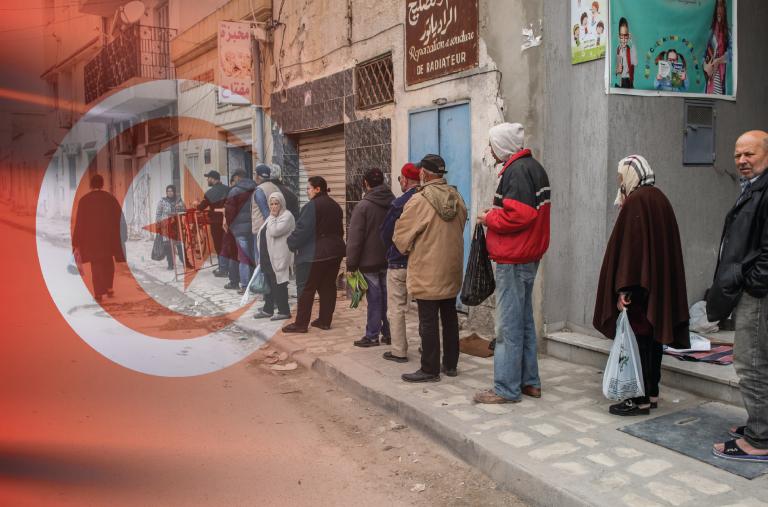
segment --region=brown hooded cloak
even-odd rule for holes
[[[619,311],[616,306],[619,291],[630,289],[634,294],[638,288],[643,289],[647,297],[641,304],[645,314],[641,319],[646,320],[652,329],[649,334],[658,342],[680,348],[689,348],[688,311],[685,275],[678,226],[672,207],[665,195],[653,186],[642,186],[633,191],[625,200],[608,243],[602,265],[593,320],[594,327],[607,337],[614,339]],[[630,320],[632,323],[632,309],[630,305]]]

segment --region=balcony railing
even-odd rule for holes
[[[140,77],[150,79],[171,79],[175,77],[175,70],[170,59],[170,40],[176,35],[176,30],[168,28],[137,25],[133,25],[108,44],[86,65],[84,71],[85,97],[87,104],[132,78]]]

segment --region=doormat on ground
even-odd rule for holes
[[[768,473],[768,464],[762,463],[738,462],[715,457],[711,452],[712,444],[734,439],[728,435],[729,427],[743,425],[746,420],[746,410],[715,402],[709,402],[699,406],[623,427],[620,431],[677,452],[747,479],[752,479]]]
[[[493,355],[493,351],[488,348],[490,342],[482,338],[475,333],[470,335],[459,340],[460,352],[478,357],[485,358],[489,357]]]
[[[710,351],[692,352],[673,352],[667,349],[665,353],[681,360],[690,361],[704,362],[721,365],[729,365],[733,363],[733,345],[721,345],[717,346],[713,346]]]

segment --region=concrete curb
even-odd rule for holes
[[[382,408],[402,419],[411,426],[425,433],[431,438],[448,449],[460,459],[485,473],[503,489],[513,493],[531,504],[549,506],[588,506],[594,504],[587,499],[577,496],[558,485],[557,476],[542,477],[534,473],[525,466],[525,455],[521,454],[519,462],[508,462],[493,447],[494,442],[480,442],[453,428],[450,419],[432,416],[415,405],[399,399],[387,392],[396,389],[389,380],[374,374],[353,360],[342,355],[319,357],[307,352],[288,337],[278,334],[270,342],[274,347],[286,352],[301,365],[330,380],[350,393]]]

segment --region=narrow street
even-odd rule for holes
[[[15,317],[5,322],[3,364],[0,382],[0,505],[214,505],[522,505],[512,496],[496,489],[492,482],[447,453],[440,446],[380,410],[353,397],[303,368],[285,372],[273,372],[263,359],[264,351],[220,372],[192,378],[161,378],[133,372],[104,359],[67,328],[52,306],[30,309],[27,303],[48,301],[35,259],[23,256],[33,234],[2,224],[0,232],[8,243],[26,247],[5,252],[6,261],[15,266],[8,284],[18,287],[15,298],[4,298],[5,314]]]

